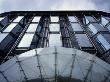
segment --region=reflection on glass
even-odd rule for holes
[[[59,34],[50,34],[49,41],[49,46],[61,46],[62,44],[60,38],[61,35]]]
[[[18,47],[30,47],[30,45],[32,41],[34,34],[25,34],[19,44]]]
[[[50,31],[59,31],[60,27],[59,28],[59,24],[57,24],[53,23],[55,24],[50,24]]]
[[[32,21],[33,22],[39,22],[41,17],[39,16],[35,16]]]
[[[9,32],[19,23],[12,23],[2,32]]]
[[[83,31],[83,30],[79,24],[77,23],[71,23],[72,27],[74,31]]]
[[[90,22],[98,22],[91,16],[85,16],[86,20],[86,24],[88,24]]]
[[[103,27],[101,27],[103,26],[97,23],[92,23],[92,24],[97,31],[108,31]]]
[[[59,17],[55,16],[51,16],[51,22],[58,22],[59,21]]]
[[[33,24],[34,23],[30,24],[26,32],[35,32],[37,28],[38,24],[39,23]]]
[[[74,16],[70,16],[68,17],[70,22],[77,22],[77,20]]]
[[[7,33],[0,33],[0,42],[9,34]]]
[[[4,19],[6,17],[0,17],[0,21]]]
[[[96,34],[98,32],[95,27],[95,26],[91,24],[90,23],[89,28],[92,32],[92,33]]]
[[[97,36],[97,37],[100,42],[106,49],[106,50],[110,49],[110,45],[102,35],[101,34]]]
[[[19,16],[12,22],[20,22],[20,20],[25,16]]]
[[[109,33],[107,34],[101,34],[110,44],[110,34]]]
[[[104,17],[109,21],[110,21],[110,17]]]
[[[107,28],[109,29],[110,32],[110,24]]]
[[[87,34],[77,34],[75,35],[77,39],[80,46],[83,47],[92,47],[92,45],[87,36],[85,35]]]
[[[103,17],[102,18],[102,23],[104,26],[109,23],[109,21]]]

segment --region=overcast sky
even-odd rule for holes
[[[0,0],[0,14],[1,12],[16,11],[14,10],[18,11],[22,11],[20,10],[25,11],[35,11],[40,10],[38,11],[46,10],[44,11],[49,10],[98,10],[103,11],[110,12],[110,0]]]

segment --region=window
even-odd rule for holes
[[[50,31],[59,31],[60,27],[59,28],[59,24],[50,24]]]
[[[68,17],[70,22],[77,22],[77,20],[74,16],[70,16]]]
[[[41,17],[39,16],[35,16],[32,21],[33,22],[39,22]]]
[[[78,44],[82,47],[92,47],[92,45],[87,36],[85,35],[87,34],[77,34],[75,35],[78,41]]]
[[[104,37],[100,34],[100,35],[97,36],[97,37],[100,42],[106,49],[106,50],[110,49],[110,45]]]
[[[103,17],[102,18],[102,23],[104,26],[109,23],[109,21]]]
[[[30,47],[30,45],[32,41],[34,34],[25,34],[19,44],[18,47]]]
[[[106,40],[110,43],[110,34],[101,34]]]
[[[58,22],[59,21],[59,17],[55,16],[51,16],[51,22]]]
[[[90,22],[98,22],[91,16],[85,16],[86,20],[86,24],[88,24]]]
[[[72,27],[74,31],[83,31],[83,30],[79,24],[77,23],[71,23]]]
[[[12,23],[2,32],[9,32],[19,23]]]
[[[105,20],[106,18],[109,22],[110,21],[110,17],[105,17]]]
[[[35,32],[37,28],[38,24],[38,23],[34,24],[30,24],[26,32]]]
[[[12,22],[18,22],[25,16],[19,16]]]
[[[6,17],[0,17],[0,21],[4,19]]]
[[[109,29],[110,32],[110,24],[107,28]]]
[[[7,33],[0,33],[0,42],[9,34]]]
[[[95,25],[94,27],[91,23],[89,26],[89,29],[93,32],[91,33],[96,34],[98,32],[95,27]]]
[[[62,44],[61,43],[60,36],[62,35],[58,34],[50,34],[49,41],[49,46],[61,46]]]

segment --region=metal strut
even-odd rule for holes
[[[100,82],[108,82],[110,75],[110,71],[108,71],[108,74],[103,81]]]
[[[42,73],[41,68],[39,57],[38,53],[37,55],[37,50],[35,49],[36,54],[37,58],[38,66],[36,67],[38,67],[40,72],[40,76],[42,81],[43,82],[43,77]]]
[[[72,63],[70,72],[69,81],[70,82],[71,80],[72,74],[74,66],[76,54],[76,49],[75,51],[74,49],[75,53],[73,54],[72,55],[72,60],[73,58]]]
[[[86,82],[89,74],[91,71],[92,70],[95,58],[95,54],[92,59],[87,73],[85,77],[84,76],[84,81],[82,82]]]
[[[19,65],[19,67],[22,69],[19,71],[22,71],[24,75],[24,78],[27,82],[28,80],[26,79],[28,79],[22,67],[21,62],[21,60],[20,62],[17,56],[15,56]]]
[[[57,57],[58,51],[57,53],[57,48],[55,46],[55,52],[53,53],[55,56],[55,82],[57,82]]]
[[[10,82],[1,70],[0,72],[1,74],[7,82]]]

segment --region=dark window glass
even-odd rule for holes
[[[77,34],[74,36],[76,36],[78,43],[81,47],[92,47],[92,45],[87,36],[85,35],[87,34]]]

